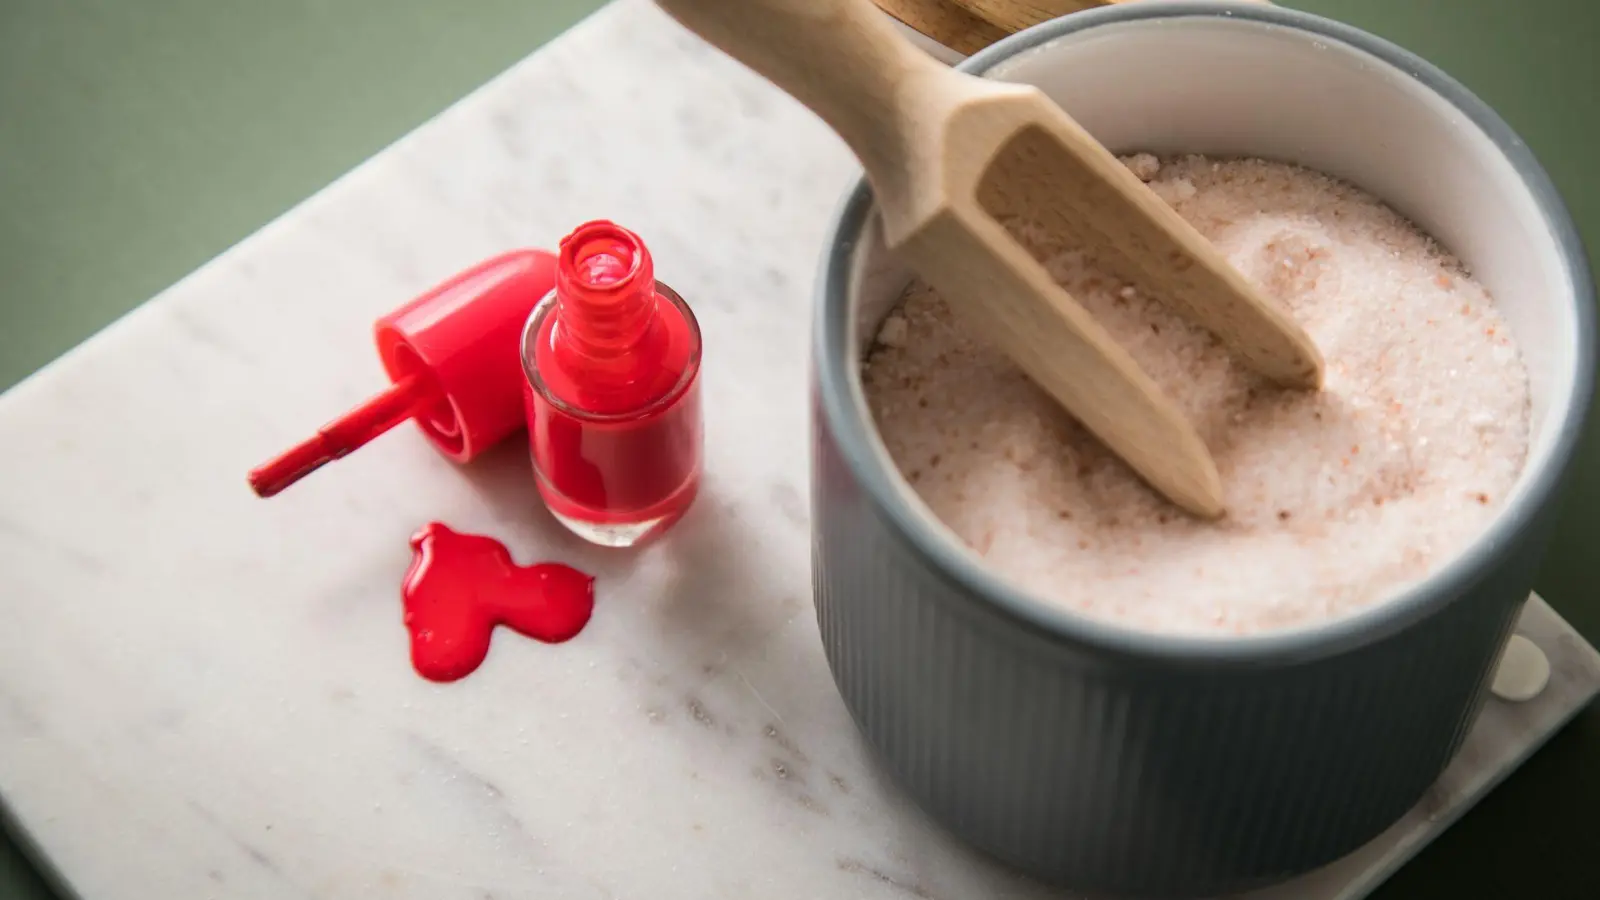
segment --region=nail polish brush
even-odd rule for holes
[[[260,497],[271,497],[328,463],[343,458],[403,422],[414,421],[439,452],[456,463],[465,463],[524,427],[520,338],[529,313],[554,289],[557,257],[542,250],[524,249],[501,254],[457,275],[376,321],[374,335],[379,359],[391,382],[388,388],[318,430],[316,434],[249,473],[249,484]]]

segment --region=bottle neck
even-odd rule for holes
[[[651,255],[639,236],[613,223],[599,220],[582,226],[561,242],[555,289],[560,333],[566,352],[605,369],[628,369],[628,360],[648,334],[656,316],[658,298]]]

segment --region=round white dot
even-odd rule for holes
[[[1532,699],[1542,692],[1548,683],[1551,670],[1548,658],[1533,642],[1520,635],[1513,635],[1508,643],[1500,661],[1491,689],[1498,698],[1513,702],[1520,702]]]

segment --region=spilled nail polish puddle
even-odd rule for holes
[[[577,636],[589,621],[594,605],[594,578],[565,564],[549,563],[518,567],[503,544],[489,537],[459,533],[436,521],[419,530],[410,541],[414,556],[403,583],[404,621],[411,637],[412,664],[419,675],[432,681],[450,683],[474,672],[487,656],[494,628],[501,624],[539,642],[559,643]]]

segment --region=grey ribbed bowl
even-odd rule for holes
[[[1151,1],[1079,13],[1015,36],[962,64],[969,71],[1039,84],[1113,149],[1262,156],[1298,162],[1353,181],[1387,200],[1460,256],[1495,295],[1525,351],[1533,392],[1533,446],[1523,480],[1487,534],[1425,583],[1360,615],[1317,628],[1242,638],[1184,638],[1127,632],[1045,604],[991,576],[934,521],[891,466],[866,412],[857,363],[873,332],[910,277],[885,254],[867,187],[852,190],[838,215],[823,266],[814,349],[814,594],[827,657],[844,700],[883,764],[929,814],[969,842],[1037,877],[1082,890],[1146,896],[1210,896],[1277,882],[1328,863],[1372,839],[1414,805],[1459,747],[1482,704],[1493,666],[1530,589],[1589,405],[1594,379],[1593,288],[1576,231],[1544,172],[1508,126],[1464,88],[1415,56],[1355,29],[1278,7]]]

